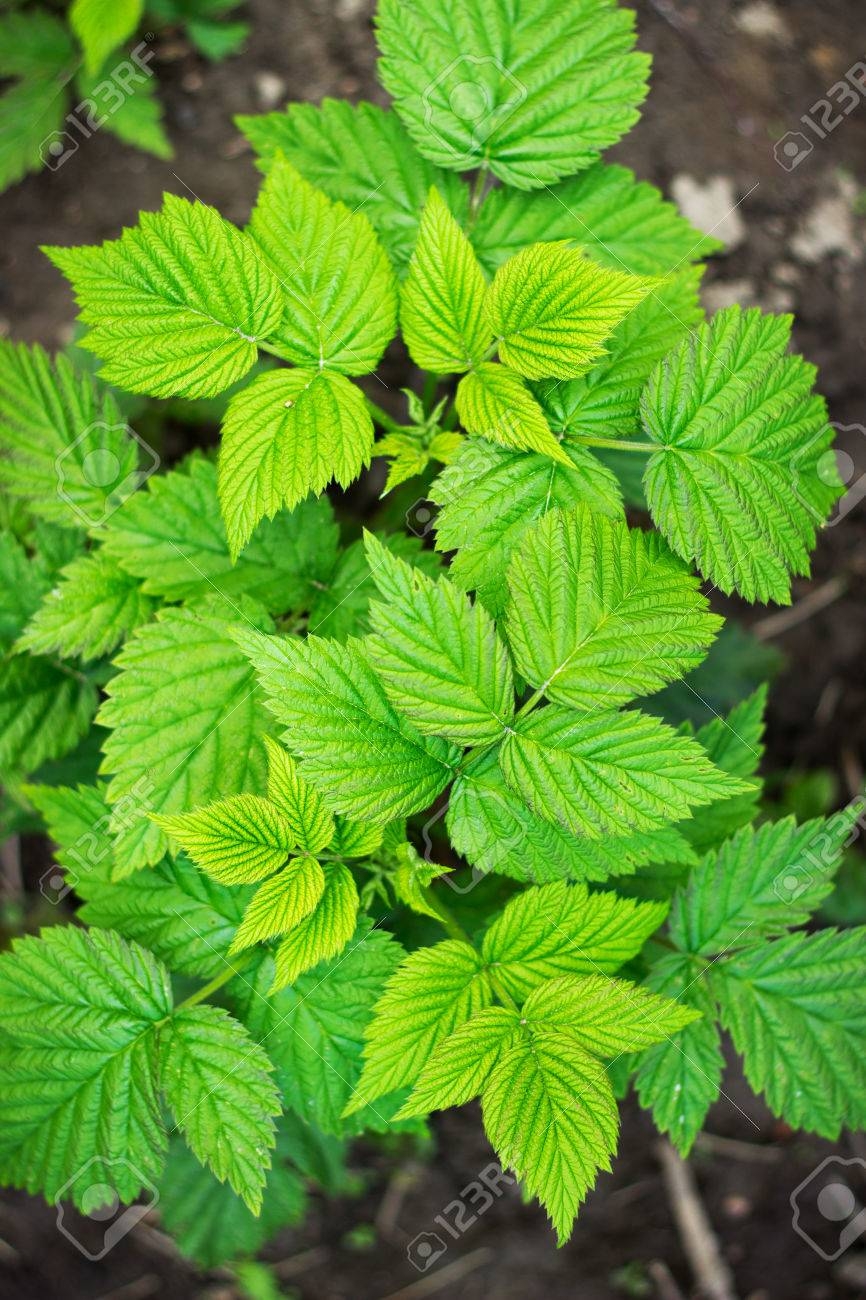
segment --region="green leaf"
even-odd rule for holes
[[[866,1121],[866,1008],[864,972],[866,968],[866,928],[854,928],[841,932],[828,929],[817,934],[797,933],[772,943],[758,944],[712,966],[710,976],[711,986],[721,1005],[722,1021],[744,1059],[745,1074],[753,1089],[763,1092],[772,1111],[795,1128],[804,1128],[835,1140],[842,1126],[860,1128]]]
[[[255,1036],[264,1042],[276,1066],[278,1080],[287,1105],[306,1121],[313,1122],[329,1133],[341,1134],[347,1126],[340,1116],[360,1077],[363,1036],[387,978],[393,973],[403,953],[393,936],[364,920],[344,953],[300,976],[291,987],[269,996],[265,992],[273,981],[273,962],[269,957],[263,962],[257,991],[242,986],[241,994],[249,1003],[244,1019]]]
[[[29,557],[23,546],[10,531],[2,531],[0,535],[0,641],[5,649],[9,648],[38,609],[50,587],[50,579],[36,556]]]
[[[638,1059],[635,1086],[641,1107],[651,1110],[656,1128],[669,1135],[673,1144],[683,1156],[687,1155],[711,1105],[719,1096],[724,1063],[721,1040],[716,1023],[715,1003],[691,960],[678,953],[663,956],[654,966],[646,982],[653,991],[675,998],[702,1013],[700,1018],[687,1025],[673,1038],[648,1048]]]
[[[675,894],[671,908],[671,939],[686,952],[710,956],[783,932],[789,927],[804,924],[833,888],[833,878],[850,839],[855,816],[848,810],[828,819],[815,819],[798,826],[792,817],[776,823],[766,823],[757,829],[745,827],[719,848],[707,854],[690,874],[687,885]]]
[[[302,366],[328,367],[347,375],[361,375],[374,371],[396,330],[397,298],[393,271],[366,216],[332,200],[312,186],[285,160],[277,157],[268,172],[249,223],[249,233],[269,262],[286,292],[287,313],[273,337],[290,361]]]
[[[255,667],[272,712],[286,729],[285,739],[302,758],[301,773],[321,792],[331,808],[348,816],[380,825],[430,805],[449,781],[460,751],[441,739],[423,736],[394,710],[358,642],[341,645],[319,637],[300,639],[267,637],[252,631],[238,630],[237,641]]]
[[[401,1117],[428,1114],[432,1111],[462,1105],[479,1095],[503,1054],[516,1044],[521,1035],[520,1018],[515,1011],[492,1005],[483,1009],[437,1044],[421,1072],[410,1097],[397,1114]]]
[[[160,1037],[160,1080],[177,1124],[195,1155],[221,1181],[226,1181],[256,1215],[261,1211],[263,1190],[275,1140],[274,1116],[281,1114],[280,1097],[271,1077],[273,1064],[244,1027],[221,1007],[194,1006],[177,1010]]]
[[[700,324],[704,316],[698,294],[703,268],[689,268],[660,281],[614,330],[606,343],[606,354],[583,376],[563,382],[543,379],[536,388],[536,394],[553,429],[568,436],[630,437],[640,431],[640,394],[654,368],[685,335]]]
[[[156,604],[143,593],[137,580],[126,573],[101,549],[77,558],[61,571],[59,584],[47,596],[19,639],[18,646],[37,654],[56,652],[65,656],[79,656],[85,660],[93,660],[109,653],[134,630],[152,616]]]
[[[437,1044],[492,1001],[492,993],[479,956],[468,944],[453,940],[447,940],[432,947],[418,949],[407,957],[387,982],[367,1032],[364,1050],[364,1068],[352,1098],[343,1113],[351,1114],[381,1096],[415,1082]]]
[[[335,830],[334,835],[328,846],[332,855],[347,858],[359,858],[366,857],[375,852],[382,843],[384,830],[382,826],[352,821],[337,814],[335,818]]]
[[[240,794],[212,803],[197,811],[171,816],[155,816],[154,820],[168,836],[177,841],[199,867],[223,885],[253,883],[271,874],[284,864],[295,843],[292,829],[280,810],[268,800],[254,794]]]
[[[482,950],[485,962],[495,965],[496,975],[508,992],[520,1001],[544,981],[571,974],[613,973],[638,953],[648,938],[661,926],[666,914],[666,905],[655,903],[637,903],[610,893],[590,893],[584,885],[560,882],[526,890],[509,902],[484,935]]]
[[[399,845],[394,854],[396,863],[391,881],[396,899],[418,914],[428,916],[441,922],[446,918],[444,912],[427,888],[434,879],[449,873],[452,869],[423,859],[411,843],[406,842]]]
[[[498,763],[498,754],[492,750],[475,757],[458,776],[449,794],[447,825],[451,845],[481,873],[496,872],[521,881],[539,885],[558,880],[605,880],[614,875],[627,875],[650,863],[693,865],[698,859],[679,829],[672,827],[595,839],[573,835],[560,826],[534,814],[506,783]]]
[[[576,446],[563,446],[569,465],[553,462],[548,456],[511,452],[474,438],[467,440],[454,462],[443,471],[430,489],[434,500],[442,507],[436,522],[438,550],[457,552],[448,572],[451,579],[465,589],[477,590],[480,600],[495,614],[501,612],[507,600],[506,574],[510,557],[525,531],[551,508],[569,508],[583,501],[602,514],[614,518],[622,518],[621,494],[614,475],[586,450]]]
[[[87,731],[97,706],[97,694],[94,684],[80,674],[46,658],[22,655],[0,659],[0,772],[28,776],[48,760],[58,758],[70,751]]]
[[[606,1058],[615,1057],[666,1040],[699,1017],[699,1012],[670,998],[660,996],[625,980],[594,974],[553,979],[537,986],[521,1007],[521,1016],[534,1032],[537,1028],[567,1033],[576,1044],[594,1055]]]
[[[281,369],[260,375],[231,399],[223,424],[218,473],[219,500],[233,560],[238,555],[264,517],[272,518],[282,506],[293,508],[311,492],[320,493],[333,478],[346,488],[370,461],[375,431],[361,391],[340,374],[310,369]]]
[[[0,957],[0,1013],[5,1045],[0,1072],[0,1169],[4,1181],[52,1199],[60,1196],[87,1210],[87,1197],[94,1185],[107,1183],[122,1201],[130,1201],[159,1173],[167,1142],[157,1095],[156,1025],[172,1012],[168,973],[148,952],[109,931],[88,932],[73,926],[56,926],[13,942],[11,950]]]
[[[108,797],[113,806],[130,799],[138,806],[118,807],[112,819],[117,836],[117,863],[120,874],[157,862],[166,849],[166,837],[147,814],[170,815],[264,785],[265,769],[262,735],[269,721],[251,669],[233,641],[223,617],[206,607],[167,609],[133,635],[114,660],[118,671],[106,688],[107,696],[97,720],[112,731],[104,744],[104,771],[112,774]]]
[[[712,614],[695,578],[656,534],[630,529],[579,506],[570,511],[552,511],[522,536],[507,573],[511,596],[506,612],[506,633],[518,673],[550,699],[579,710],[622,705],[637,695],[650,694],[668,682],[689,672],[701,661],[723,620]]]
[[[688,816],[690,809],[747,789],[745,783],[716,769],[695,741],[677,734],[653,717],[633,711],[581,713],[551,704],[519,720],[500,748],[500,764],[506,781],[534,812],[574,833],[595,837],[622,833],[624,828],[651,829]]]
[[[335,834],[334,819],[316,790],[300,776],[296,762],[284,748],[266,736],[265,742],[268,758],[268,800],[278,810],[280,817],[290,828],[292,844],[308,853],[315,854],[329,845]]]
[[[80,344],[104,361],[103,378],[128,390],[160,398],[173,395],[197,397],[218,395],[247,373],[257,359],[257,341],[276,335],[285,308],[278,282],[248,237],[224,220],[215,209],[167,194],[160,213],[142,213],[138,227],[126,229],[120,238],[98,246],[44,250],[72,284],[80,309],[80,320],[91,327]]]
[[[460,381],[455,400],[459,418],[468,432],[511,449],[538,451],[565,465],[569,464],[568,458],[551,432],[541,408],[517,373],[505,366],[491,362],[484,362],[476,367]]]
[[[0,339],[0,485],[13,496],[24,500],[34,515],[68,527],[99,527],[159,462],[154,452],[133,438],[112,396],[92,375],[77,375],[67,358],[59,354],[53,363],[39,346],[15,345]],[[138,471],[140,445],[144,472]]]
[[[493,341],[482,311],[486,282],[471,245],[443,199],[434,187],[430,192],[422,218],[417,242],[400,295],[400,325],[410,355],[417,365],[438,374],[461,373],[480,362]]]
[[[764,684],[734,708],[727,718],[715,717],[697,731],[696,738],[716,766],[738,777],[754,778],[763,757],[764,712],[768,689]],[[752,790],[698,810],[690,821],[683,823],[682,832],[699,854],[716,847],[736,831],[753,820],[761,793],[761,781],[754,780]]]
[[[577,1210],[588,1190],[594,1185],[599,1170],[610,1170],[610,1157],[616,1146],[620,1118],[605,1068],[574,1043],[567,1033],[545,1032],[517,1044],[502,1056],[483,1089],[482,1111],[485,1130],[502,1163],[513,1169],[529,1195],[538,1197],[548,1213],[561,1245],[570,1233]]]
[[[301,502],[292,512],[280,511],[272,521],[262,522],[233,565],[217,496],[217,470],[212,463],[194,455],[169,473],[151,477],[146,491],[134,494],[111,518],[104,534],[104,550],[127,572],[143,581],[143,591],[172,601],[190,599],[218,591],[233,599],[245,593],[275,613],[304,609],[312,599],[318,582],[327,578],[337,557],[338,532],[328,498]]]
[[[142,16],[143,0],[73,0],[69,12],[69,22],[83,49],[87,72],[93,74],[99,71],[110,54],[134,33]]]
[[[584,0],[566,7],[549,0],[541,0],[529,14],[519,15],[489,0],[468,9],[443,0],[430,4],[415,0],[382,0],[377,11],[377,38],[382,55],[378,73],[419,150],[438,165],[461,172],[486,164],[505,183],[524,190],[539,188],[587,166],[634,125],[645,93],[650,58],[634,51],[634,14],[605,0]]]
[[[320,963],[341,953],[352,938],[357,926],[359,903],[358,893],[352,875],[342,863],[329,863],[324,870],[324,887],[314,908],[281,942],[276,952],[274,980],[271,991],[275,991],[294,983],[298,977]]]
[[[328,579],[319,585],[309,611],[308,630],[344,643],[351,636],[361,637],[370,630],[369,606],[376,590],[368,562],[363,540],[359,539],[342,552]],[[422,549],[421,539],[403,534],[380,535],[380,540],[396,555],[418,568],[430,577],[437,577],[442,571],[440,559],[434,552]]]
[[[585,373],[604,353],[603,342],[654,285],[651,280],[600,267],[580,253],[561,242],[530,245],[498,269],[485,298],[485,311],[491,327],[498,340],[501,360],[529,379],[550,377],[571,378]]]
[[[703,257],[722,247],[719,241],[700,233],[682,217],[673,203],[665,201],[656,186],[637,180],[629,169],[599,161],[585,171],[533,195],[531,202],[509,186],[492,188],[485,198],[472,231],[472,241],[482,265],[491,274],[505,261],[533,242],[570,240],[603,266],[637,275],[668,275],[671,269]]]
[[[247,907],[241,924],[233,941],[230,952],[235,953],[262,941],[284,934],[300,924],[316,908],[324,893],[326,881],[321,867],[315,858],[303,857],[293,860],[276,875],[259,887]]]
[[[324,99],[319,105],[295,102],[281,112],[235,118],[237,124],[259,155],[259,166],[266,172],[281,153],[311,183],[355,212],[361,210],[370,221],[395,265],[402,266],[408,261],[416,241],[421,212],[431,186],[435,186],[457,218],[463,218],[468,207],[468,191],[464,183],[451,173],[439,171],[418,153],[396,113],[365,102],[354,105],[345,100]]]
[[[644,489],[655,522],[677,553],[694,562],[726,594],[735,589],[748,600],[790,602],[790,575],[809,573],[809,551],[841,487],[830,448],[833,436],[823,400],[812,392],[815,370],[800,357],[786,355],[792,318],[767,316],[733,307],[717,313],[713,321],[689,337],[653,372],[642,398],[642,420],[656,449],[644,473]]]
[[[370,607],[373,635],[364,641],[365,651],[382,680],[391,703],[424,733],[441,736],[462,745],[481,745],[499,738],[514,719],[514,683],[508,655],[487,612],[442,576],[436,583],[395,555],[370,533],[364,535],[371,572],[382,599]]]
[[[65,150],[61,132],[67,110],[66,86],[75,71],[76,54],[66,26],[60,18],[42,9],[23,12],[5,12],[0,18],[0,78],[22,78],[5,91],[0,99],[0,189],[5,189],[30,171],[37,171],[47,162],[54,162]],[[59,147],[59,153],[52,151],[52,144]]]
[[[180,1250],[203,1268],[209,1268],[255,1254],[276,1231],[302,1218],[305,1206],[303,1180],[282,1160],[276,1160],[268,1172],[261,1213],[258,1217],[238,1198],[227,1183],[220,1183],[209,1170],[203,1167],[179,1138],[170,1143],[167,1165],[159,1186],[160,1214],[165,1229],[170,1232]]]

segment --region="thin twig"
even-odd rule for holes
[[[328,1255],[328,1250],[323,1247],[315,1247],[296,1254],[279,1261],[271,1266],[273,1272],[279,1280],[286,1280],[300,1275],[308,1270],[326,1262]]]
[[[384,1300],[422,1300],[437,1293],[450,1284],[456,1282],[470,1273],[490,1262],[494,1257],[494,1251],[487,1247],[481,1247],[432,1274],[427,1275],[397,1292],[389,1294]]]
[[[397,1169],[389,1181],[375,1216],[374,1225],[378,1235],[386,1240],[393,1240],[397,1221],[404,1202],[407,1195],[418,1182],[423,1172],[422,1166],[415,1162],[410,1162]]]
[[[114,1289],[99,1296],[96,1300],[143,1300],[158,1293],[162,1286],[162,1279],[157,1275],[152,1273],[143,1275],[129,1283]]]
[[[750,627],[751,634],[760,640],[767,640],[780,635],[804,622],[840,598],[846,590],[846,580],[841,576],[836,576],[809,593],[794,605],[778,611],[759,620]]]
[[[647,1266],[647,1274],[655,1285],[658,1300],[686,1300],[672,1275],[666,1263],[660,1260],[653,1260]]]
[[[657,1152],[662,1168],[666,1188],[683,1247],[698,1286],[707,1300],[737,1300],[732,1273],[722,1255],[716,1238],[699,1195],[691,1170],[668,1141],[657,1144]]]
[[[703,1131],[698,1134],[695,1140],[696,1148],[724,1156],[755,1163],[777,1163],[782,1157],[782,1151],[777,1147],[739,1140]]]

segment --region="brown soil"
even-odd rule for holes
[[[736,250],[714,260],[706,279],[711,288],[745,280],[738,293],[773,310],[785,292],[797,316],[796,345],[818,366],[835,422],[866,426],[866,293],[857,253],[831,252],[812,265],[797,261],[788,243],[818,202],[836,193],[840,168],[866,187],[866,102],[858,108],[792,173],[775,163],[772,146],[866,50],[866,14],[858,0],[787,0],[777,5],[791,38],[786,44],[745,34],[735,22],[742,3],[637,0],[641,44],[656,56],[653,89],[642,123],[614,155],[666,189],[677,174],[733,177],[748,237]],[[384,1214],[405,1160],[364,1147],[355,1156],[368,1188],[358,1201],[319,1202],[302,1230],[283,1233],[264,1255],[279,1262],[283,1289],[309,1300],[380,1300],[415,1284],[406,1297],[614,1300],[615,1296],[666,1296],[661,1282],[648,1280],[646,1264],[663,1260],[685,1296],[694,1286],[661,1181],[648,1119],[629,1102],[615,1168],[590,1196],[570,1244],[557,1252],[543,1214],[508,1190],[430,1270],[423,1291],[405,1250],[492,1158],[471,1107],[436,1123],[437,1149],[399,1202],[392,1227],[364,1250],[346,1234]],[[0,198],[0,326],[16,337],[56,346],[69,338],[74,308],[63,281],[36,249],[40,243],[93,243],[134,222],[139,209],[156,208],[163,190],[197,196],[242,223],[254,197],[258,175],[232,123],[233,114],[260,111],[258,74],[274,73],[285,82],[285,98],[381,97],[373,84],[374,50],[367,0],[251,0],[252,34],[245,53],[221,66],[207,67],[176,40],[162,42],[158,71],[176,158],[163,164],[98,133],[60,170],[30,178]],[[866,1237],[836,1264],[826,1263],[792,1232],[789,1195],[833,1147],[788,1133],[772,1120],[733,1067],[707,1125],[712,1133],[773,1149],[770,1159],[749,1158],[748,1148],[700,1150],[693,1160],[700,1188],[741,1296],[761,1300],[818,1300],[866,1295]],[[866,502],[821,537],[811,582],[798,583],[796,599],[838,577],[845,589],[827,608],[775,638],[787,661],[771,698],[769,768],[831,767],[850,788],[862,779],[866,731],[862,581],[866,574]],[[136,1230],[97,1265],[88,1264],[54,1229],[54,1211],[19,1193],[0,1200],[0,1296],[28,1300],[217,1296],[236,1294],[226,1276],[197,1274]],[[866,473],[866,433],[852,429],[843,439],[861,473]],[[857,218],[854,229],[862,247],[865,222]],[[844,1158],[858,1153],[844,1142],[837,1150]],[[748,621],[767,613],[737,610]]]

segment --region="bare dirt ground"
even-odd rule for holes
[[[866,213],[866,101],[818,141],[800,120],[866,51],[866,17],[861,0],[789,0],[775,4],[636,0],[642,46],[655,56],[653,89],[641,124],[612,155],[686,202],[696,202],[713,182],[715,220],[739,203],[721,229],[733,244],[712,262],[705,285],[712,308],[734,301],[797,313],[796,344],[821,370],[821,384],[852,460],[851,482],[866,474]],[[569,1245],[557,1252],[543,1213],[508,1190],[423,1277],[407,1262],[407,1246],[492,1158],[471,1107],[436,1124],[437,1151],[429,1164],[408,1166],[401,1154],[361,1147],[354,1158],[367,1186],[361,1199],[317,1203],[304,1228],[283,1233],[267,1250],[286,1292],[311,1300],[379,1300],[390,1298],[601,1300],[692,1295],[693,1279],[674,1225],[647,1118],[629,1103],[616,1165],[591,1194]],[[38,244],[97,242],[135,221],[139,209],[157,208],[163,190],[198,196],[237,222],[246,220],[258,178],[231,117],[261,110],[287,99],[382,98],[373,81],[375,52],[366,0],[254,0],[248,5],[253,31],[244,54],[218,67],[206,66],[177,40],[160,40],[157,68],[176,157],[163,164],[98,133],[59,171],[32,177],[0,198],[0,330],[54,347],[69,339],[74,310],[65,283],[38,251]],[[789,1132],[770,1117],[732,1066],[708,1124],[712,1139],[693,1158],[699,1188],[741,1296],[757,1300],[827,1300],[866,1296],[866,1236],[835,1264],[822,1259],[792,1232],[789,1195],[833,1147]],[[768,627],[786,663],[771,698],[768,769],[832,768],[846,790],[862,784],[866,723],[864,579],[866,575],[866,499],[821,535],[812,579],[797,584],[796,601],[817,593],[829,603],[789,627]],[[152,1234],[133,1232],[99,1265],[89,1264],[56,1233],[53,1210],[13,1193],[0,1201],[0,1296],[32,1300],[206,1296],[226,1300],[236,1293],[229,1278],[199,1274],[159,1246]],[[800,130],[815,147],[790,171],[774,159],[774,141]],[[374,1244],[363,1248],[356,1228],[378,1222]],[[863,1152],[845,1142],[836,1151],[846,1158]],[[748,622],[768,613],[733,609]]]

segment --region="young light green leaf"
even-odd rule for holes
[[[360,375],[374,371],[396,330],[396,288],[393,271],[366,216],[332,200],[308,183],[290,163],[277,157],[268,172],[249,223],[249,232],[284,287],[287,303],[286,315],[273,336],[289,360],[301,366],[327,367],[346,375]]]
[[[73,0],[69,12],[69,22],[84,51],[86,71],[91,75],[99,72],[109,54],[133,34],[141,18],[144,0]]]
[[[437,901],[427,888],[435,878],[449,873],[453,869],[423,859],[411,843],[406,842],[398,846],[395,853],[396,865],[393,873],[392,882],[396,898],[417,914],[428,916],[441,922],[444,914]]]
[[[342,375],[324,370],[283,369],[261,374],[230,400],[223,426],[218,468],[218,492],[232,560],[236,558],[264,517],[272,518],[282,506],[293,508],[311,492],[320,493],[333,478],[346,488],[370,461],[375,431],[361,391]]]
[[[568,379],[585,373],[604,352],[603,343],[621,321],[645,298],[654,281],[603,268],[563,242],[530,245],[498,269],[485,297],[485,311],[491,328],[498,339],[501,360],[529,379],[540,379],[550,376]]]
[[[374,853],[382,843],[385,828],[380,825],[354,821],[340,815],[334,817],[335,827],[334,835],[328,846],[331,854],[338,857],[351,859],[367,857]]]
[[[541,983],[562,975],[612,973],[636,955],[664,920],[668,907],[657,903],[639,903],[608,893],[590,893],[585,885],[559,882],[523,891],[508,903],[484,936],[482,951],[485,962],[494,967],[497,979],[520,1002]]]
[[[342,863],[331,863],[326,866],[324,888],[315,907],[278,946],[275,959],[275,973],[271,993],[294,983],[298,977],[323,961],[341,953],[353,936],[358,922],[359,897],[352,875]]]
[[[496,615],[504,609],[507,599],[506,574],[511,555],[526,529],[553,508],[568,508],[582,502],[610,518],[622,518],[622,498],[615,476],[590,452],[575,445],[562,445],[569,464],[554,462],[548,456],[509,451],[476,438],[467,439],[455,460],[436,480],[431,489],[432,497],[442,508],[436,520],[436,545],[442,551],[457,551],[449,570],[450,579],[466,590],[476,590],[484,605]]]
[[[748,600],[790,601],[790,574],[808,574],[810,549],[842,486],[829,451],[833,436],[823,400],[812,392],[815,370],[801,358],[786,355],[792,318],[733,308],[726,309],[687,339],[653,372],[642,398],[642,422],[656,450],[647,463],[643,483],[654,521],[678,554],[696,563],[702,572],[726,593],[736,589]]]
[[[345,1111],[348,1116],[381,1096],[415,1081],[438,1043],[492,1001],[492,993],[479,956],[469,945],[455,940],[447,940],[432,947],[418,949],[407,957],[387,983],[367,1032],[364,1050],[364,1068],[354,1094]]]
[[[749,944],[804,923],[832,889],[835,874],[851,836],[855,815],[845,810],[828,819],[813,819],[798,827],[793,818],[755,828],[744,827],[718,849],[707,854],[674,897],[671,907],[671,939],[686,952],[708,956]]]
[[[482,1113],[485,1130],[503,1165],[513,1168],[527,1192],[541,1201],[549,1215],[561,1244],[567,1239],[580,1203],[595,1181],[599,1170],[610,1170],[610,1155],[615,1151],[619,1125],[618,1110],[605,1068],[577,1045],[568,1034],[548,1031],[518,1043],[500,1058],[482,1093]]]
[[[748,789],[746,783],[715,768],[695,741],[676,733],[653,717],[633,711],[581,713],[551,704],[519,721],[500,749],[499,761],[506,781],[534,812],[574,833],[598,838],[606,834],[621,834],[625,828],[651,829],[688,816],[690,809]]]
[[[514,718],[514,683],[508,655],[488,613],[444,577],[435,582],[396,556],[370,533],[364,535],[370,569],[382,600],[373,602],[370,612],[373,634],[364,641],[365,650],[382,680],[391,703],[424,733],[438,735],[462,745],[481,745],[499,738]]]
[[[85,660],[93,660],[109,653],[137,627],[150,620],[156,603],[143,593],[138,581],[126,573],[101,549],[79,557],[61,571],[59,584],[48,594],[19,639],[18,647],[37,654],[55,652],[65,656],[79,656]]]
[[[506,631],[518,673],[550,699],[580,710],[617,706],[639,695],[649,694],[693,669],[703,658],[722,620],[712,614],[695,578],[656,534],[633,530],[579,506],[570,511],[552,511],[524,534],[510,563],[508,578],[511,597],[506,612]]]
[[[62,1196],[86,1210],[89,1191],[98,1183],[107,1184],[122,1201],[134,1200],[143,1184],[157,1176],[164,1160],[166,1137],[157,1092],[157,1026],[172,1010],[168,972],[145,950],[109,931],[86,932],[74,926],[53,926],[37,936],[20,937],[0,959],[0,1015],[5,1045],[0,1074],[0,1173],[5,1181],[51,1198]]]
[[[281,1113],[280,1098],[272,1079],[273,1064],[244,1027],[223,1008],[207,1005],[179,1009],[160,1036],[160,1081],[178,1126],[195,1155],[221,1181],[226,1181],[256,1215],[261,1210],[263,1190],[275,1141],[274,1117]]]
[[[771,1110],[792,1125],[835,1139],[843,1125],[855,1129],[866,1123],[866,976],[866,929],[859,927],[840,932],[830,929],[814,934],[799,932],[774,942],[758,944],[712,966],[708,977],[721,1006],[722,1021],[743,1057],[746,1076],[753,1088],[764,1093]]]
[[[522,1034],[520,1017],[515,1011],[498,1006],[492,1006],[483,1009],[437,1044],[418,1077],[410,1097],[398,1113],[399,1117],[428,1114],[433,1110],[461,1105],[479,1095],[502,1055],[518,1042]]]
[[[450,0],[383,0],[377,11],[380,76],[419,151],[440,166],[460,172],[485,165],[506,184],[523,190],[540,188],[589,165],[634,124],[646,90],[649,56],[634,52],[634,14],[603,0],[584,0],[565,7],[550,0],[534,5],[531,23],[491,0],[456,10]]]
[[[489,274],[532,242],[567,240],[583,248],[595,261],[612,269],[638,275],[668,275],[672,269],[708,255],[722,246],[718,240],[698,232],[653,185],[637,180],[629,169],[599,161],[586,170],[534,195],[529,204],[519,192],[505,185],[491,189],[483,201],[471,236],[480,261]]]
[[[220,883],[232,885],[253,883],[271,874],[284,864],[295,843],[293,829],[279,808],[268,800],[253,794],[240,794],[217,801],[193,812],[168,816],[154,816],[153,821],[186,851],[196,864]]]
[[[311,914],[319,903],[325,890],[325,876],[316,858],[300,857],[292,861],[276,875],[259,886],[247,907],[242,922],[232,943],[230,953],[234,953],[292,930]]]
[[[261,636],[253,630],[237,630],[236,639],[256,669],[272,713],[287,730],[285,737],[303,760],[300,773],[317,787],[332,808],[352,818],[382,825],[395,818],[429,806],[451,778],[459,752],[444,740],[423,736],[394,710],[358,643],[339,644],[314,636],[305,640]]]
[[[142,213],[138,227],[126,229],[120,238],[97,246],[43,250],[71,282],[80,308],[80,320],[91,327],[81,343],[104,362],[103,378],[128,390],[158,397],[174,396],[199,397],[219,394],[248,372],[257,358],[257,342],[275,335],[284,314],[284,300],[277,280],[247,236],[228,223],[212,208],[167,194],[160,213]]]
[[[493,342],[491,332],[484,319],[482,307],[486,288],[486,282],[471,245],[439,193],[431,188],[423,214],[416,245],[400,295],[400,325],[408,350],[417,365],[438,374],[461,373],[479,363]]]
[[[285,749],[267,735],[264,739],[268,758],[268,799],[278,810],[281,817],[290,827],[293,844],[308,853],[315,854],[329,845],[335,834],[334,819],[316,790],[300,776],[296,761]]]
[[[535,392],[553,429],[568,436],[631,437],[640,431],[640,399],[642,390],[654,368],[689,331],[697,327],[705,317],[698,295],[703,269],[690,267],[660,281],[614,330],[606,343],[606,353],[589,372],[580,377],[562,382],[543,380],[536,387]]]
[[[491,362],[482,362],[460,381],[455,400],[459,418],[468,432],[511,449],[538,451],[565,465],[570,462],[551,432],[541,408],[524,383],[519,374],[505,366]]]
[[[310,182],[354,211],[361,210],[371,223],[395,265],[402,268],[409,259],[415,245],[421,213],[431,186],[435,186],[459,220],[468,209],[468,188],[457,176],[434,167],[417,151],[397,114],[376,105],[324,98],[319,105],[291,102],[285,111],[234,119],[259,155],[259,165],[266,173],[281,154]]]
[[[145,491],[136,493],[110,517],[103,535],[104,550],[128,573],[142,580],[144,591],[171,601],[192,599],[218,591],[233,599],[244,594],[260,601],[270,612],[281,613],[306,608],[317,589],[316,584],[328,578],[337,557],[339,534],[327,497],[302,502],[291,511],[279,511],[272,520],[262,522],[234,564],[218,504],[216,467],[197,454],[167,473],[150,477]]]
[[[523,1005],[521,1015],[534,1033],[538,1029],[558,1031],[568,1035],[583,1049],[602,1058],[614,1057],[666,1040],[699,1017],[699,1012],[670,998],[660,996],[625,980],[594,974],[553,979],[536,986]]]
[[[112,731],[103,746],[105,771],[112,774],[108,797],[113,806],[112,825],[117,837],[117,870],[121,875],[158,861],[165,851],[166,837],[147,814],[171,815],[247,789],[265,787],[265,763],[262,737],[269,721],[250,666],[233,641],[223,612],[203,607],[161,610],[155,621],[137,630],[114,660],[118,671],[106,688],[108,696],[97,718]],[[238,607],[240,614],[268,622],[260,608],[250,603]]]

